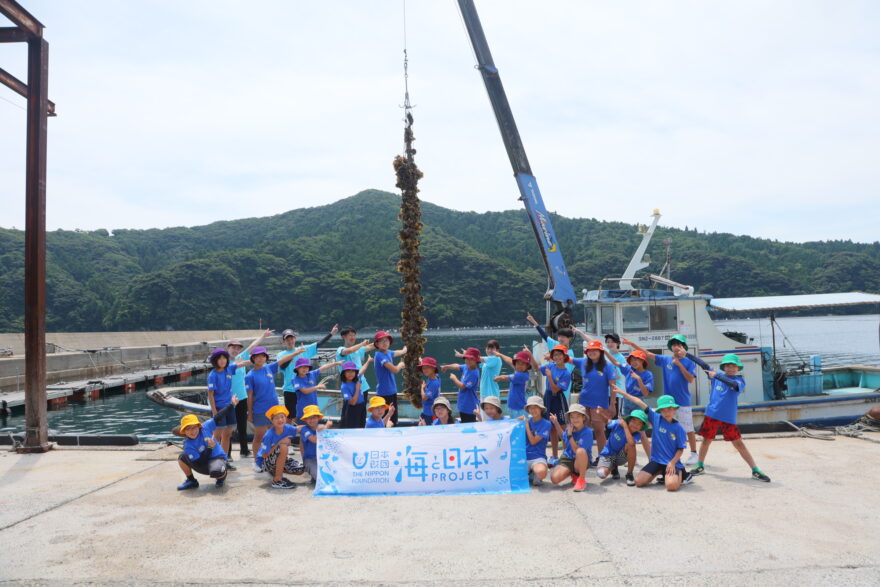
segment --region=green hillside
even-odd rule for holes
[[[70,331],[251,328],[260,320],[274,328],[321,329],[335,322],[388,327],[398,324],[400,309],[399,278],[396,268],[399,196],[371,189],[329,205],[295,210],[271,217],[218,222],[204,226],[143,230],[53,231],[48,234],[48,267],[47,330]],[[524,210],[484,213],[460,212],[425,203],[422,276],[430,327],[519,323],[526,310],[540,311],[547,278]],[[672,238],[672,278],[717,296],[765,295],[854,290],[880,292],[880,243],[862,244],[840,241],[793,244],[748,237],[660,227],[648,252],[658,261],[665,258],[662,240]],[[595,288],[602,277],[619,276],[641,238],[630,224],[553,216],[554,226],[577,291]],[[23,232],[0,228],[0,331],[21,332],[23,316]]]

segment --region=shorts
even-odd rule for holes
[[[231,408],[218,418],[215,418],[216,426],[217,429],[223,429],[228,428],[235,427],[237,423],[235,409]],[[221,409],[223,408],[218,408],[218,413]]]
[[[597,467],[611,469],[617,466],[627,465],[628,461],[625,450],[621,450],[620,452],[608,455],[599,455],[598,460]]]
[[[367,415],[365,403],[360,403],[353,405],[343,402],[342,411],[340,421],[340,428],[347,429],[355,429],[364,428]]]
[[[460,413],[460,416],[459,416],[461,423],[472,423],[477,421],[477,415],[473,414]]]
[[[641,472],[645,472],[651,475],[665,475],[667,465],[654,461],[649,461],[641,470]],[[676,474],[682,476],[684,471],[683,467],[681,468],[676,468]]]
[[[252,423],[254,427],[267,427],[271,426],[271,420],[265,416],[265,413],[254,413],[252,416]]]
[[[706,416],[701,425],[698,434],[704,438],[710,439],[714,439],[719,429],[722,432],[724,441],[735,441],[741,439],[741,434],[737,425],[725,422]]]
[[[316,482],[318,471],[317,459],[312,458],[304,459],[303,466],[306,472],[308,472],[312,479]]]
[[[680,424],[681,423],[686,433],[692,433],[695,431],[693,423],[692,408],[689,406],[681,406],[677,409],[676,418]]]
[[[555,395],[549,390],[544,392],[544,401],[547,411],[548,420],[550,414],[555,414],[559,425],[564,427],[566,424],[566,414],[568,410],[568,402],[563,392],[560,392]]]
[[[547,462],[546,458],[540,457],[539,458],[531,459],[527,460],[528,471],[531,471],[534,465],[538,464],[542,464],[547,466]]]
[[[264,471],[274,475],[278,456],[280,452],[280,447],[276,447],[271,453],[266,456],[264,460]],[[304,469],[303,465],[288,455],[283,471],[285,473],[298,475],[303,473]]]
[[[226,459],[221,457],[213,458],[200,458],[194,461],[186,454],[184,453],[179,456],[179,460],[195,472],[215,478],[221,478],[225,476],[227,471]]]
[[[285,390],[283,393],[284,404],[290,414],[289,418],[293,418],[297,413],[297,401],[298,397],[295,391],[289,391]]]
[[[573,474],[577,473],[574,462],[574,460],[564,456],[559,458],[557,466],[566,468]],[[589,468],[589,461],[587,465]]]

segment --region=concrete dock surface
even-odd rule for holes
[[[658,485],[640,489],[612,479],[600,484],[592,471],[584,494],[547,484],[523,495],[314,498],[304,477],[294,490],[270,489],[270,476],[252,472],[250,459],[235,460],[240,470],[230,475],[226,488],[217,490],[207,477],[196,491],[178,492],[175,486],[184,480],[176,462],[179,448],[148,445],[126,450],[57,449],[43,455],[0,454],[0,580],[11,583],[330,584],[555,584],[874,585],[880,584],[879,437],[872,440],[839,437],[833,442],[804,438],[746,438],[746,443],[772,483],[751,480],[749,469],[729,444],[714,442],[707,460],[707,473],[675,494]]]

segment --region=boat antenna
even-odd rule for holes
[[[422,228],[418,181],[423,175],[413,160],[417,150],[412,146],[415,139],[412,127],[414,122],[408,86],[408,55],[406,45],[406,0],[403,4],[404,26],[404,85],[405,91],[403,107],[405,111],[404,146],[405,156],[397,155],[393,162],[397,180],[396,186],[401,189],[402,196],[400,212],[398,218],[401,223],[399,234],[400,256],[397,267],[402,276],[401,292],[404,296],[401,318],[401,337],[407,350],[404,359],[404,390],[410,401],[417,408],[421,408],[422,404],[420,389],[421,383],[417,366],[424,352],[425,338],[423,334],[428,324],[423,315],[425,309],[420,280],[420,235]]]

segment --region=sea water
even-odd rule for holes
[[[810,355],[821,355],[825,367],[858,364],[880,367],[880,315],[836,316],[778,319],[776,334],[778,356],[786,367],[795,367],[809,360]],[[154,442],[174,439],[169,430],[179,421],[180,413],[157,405],[148,399],[143,391],[130,394],[110,395],[98,400],[68,404],[65,408],[48,412],[48,425],[53,434],[137,434],[142,442]],[[456,350],[475,347],[483,351],[488,340],[495,339],[501,343],[501,352],[511,356],[525,345],[529,347],[538,337],[534,327],[515,328],[485,328],[430,330],[424,353],[437,359],[440,364],[462,362],[454,356]],[[749,344],[770,347],[772,338],[770,323],[766,318],[717,321],[718,330],[742,332],[752,339]],[[3,435],[7,431],[20,432],[24,426],[24,416],[16,415],[1,422]],[[186,385],[204,387],[206,375],[202,374],[191,379]],[[453,391],[453,385],[444,373],[442,387],[443,391]],[[366,375],[372,386],[376,387],[372,366]],[[300,337],[305,342],[318,339],[320,335],[309,336],[305,334]],[[401,348],[401,342],[396,339],[393,349]]]

